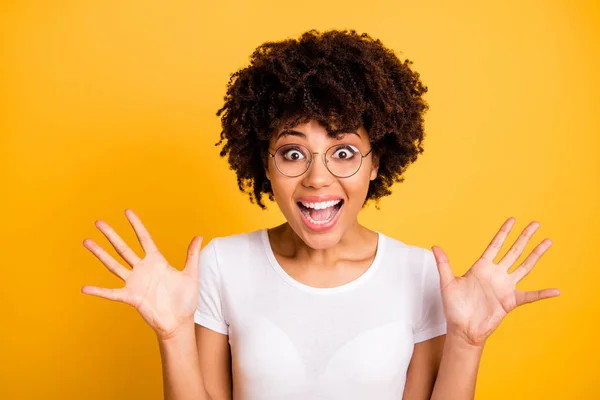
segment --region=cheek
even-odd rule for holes
[[[349,198],[351,199],[352,203],[360,204],[362,205],[363,200],[366,196],[368,191],[370,180],[368,174],[358,174],[342,183],[342,187]]]
[[[287,205],[292,197],[295,189],[296,188],[296,184],[294,180],[286,177],[282,178],[280,174],[274,173],[276,174],[271,175],[271,185],[275,199],[279,205]]]
[[[371,174],[371,169],[363,171],[361,170],[352,178],[356,178],[347,181],[344,186],[347,194],[352,200],[353,208],[361,209],[366,198],[369,188],[371,182],[370,178]]]
[[[367,192],[370,182],[371,182],[372,168],[371,169],[369,165],[369,168],[361,168],[356,175],[356,180],[354,183],[355,188],[356,186],[356,190],[363,191]]]

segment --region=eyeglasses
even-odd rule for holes
[[[355,146],[350,144],[339,144],[328,148],[324,154],[324,163],[329,172],[335,176],[341,178],[346,178],[355,174],[360,168],[362,164],[362,159],[366,157],[372,150],[363,155],[361,151]],[[320,154],[318,153],[312,153],[306,146],[297,144],[286,144],[279,147],[273,155],[269,150],[269,154],[274,160],[276,168],[284,175],[290,177],[297,177],[305,173],[309,168],[313,160],[313,154]]]

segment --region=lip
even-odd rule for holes
[[[302,212],[297,203],[296,208],[304,224],[310,231],[315,232],[322,232],[330,230],[337,222],[343,210],[345,203],[344,201],[334,217],[331,221],[326,224],[319,225],[315,225],[310,222]],[[325,197],[320,197],[321,200],[317,201],[324,201],[342,199],[339,197],[330,197],[329,198]],[[311,201],[303,199],[309,198],[313,198],[317,196],[308,196],[297,200],[299,201],[318,202],[314,200]],[[322,199],[325,198],[325,200]]]

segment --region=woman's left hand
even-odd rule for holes
[[[544,239],[512,273],[507,272],[518,258],[539,226],[538,222],[532,222],[526,227],[510,249],[498,263],[494,262],[507,236],[513,227],[515,220],[512,216],[504,223],[483,254],[467,272],[461,277],[454,276],[446,255],[441,248],[433,245],[432,249],[440,275],[442,301],[447,322],[447,334],[455,335],[464,340],[468,345],[483,347],[486,340],[509,312],[521,305],[560,295],[559,289],[547,289],[535,291],[521,291],[516,289],[516,284],[527,275],[552,243],[549,239]]]

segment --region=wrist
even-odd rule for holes
[[[446,342],[445,346],[451,346],[458,349],[462,351],[473,352],[482,352],[486,342],[487,338],[480,341],[472,341],[465,335],[461,332],[453,330],[448,330],[446,337]]]
[[[182,338],[188,338],[190,335],[195,338],[195,324],[192,318],[184,321],[182,321],[178,326],[173,329],[166,332],[155,331],[158,340],[163,343],[174,342],[178,341]]]

